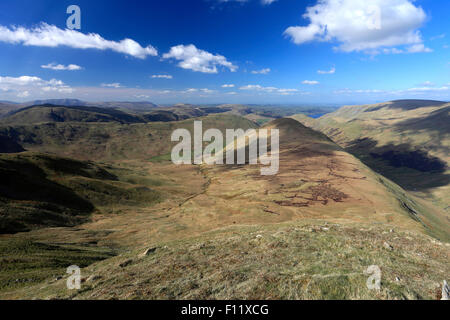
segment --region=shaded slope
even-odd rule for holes
[[[142,184],[122,182],[116,175],[109,172],[102,167],[93,163],[46,155],[30,153],[0,155],[0,233],[12,233],[50,226],[73,226],[88,221],[90,214],[99,209],[103,210],[109,206],[113,206],[119,204],[131,206],[136,205],[149,205],[159,200],[159,194]]]

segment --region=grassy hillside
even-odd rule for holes
[[[436,205],[448,212],[450,201],[449,195],[450,175],[449,167],[450,163],[450,104],[445,102],[421,100],[401,100],[381,104],[360,106],[346,106],[333,113],[328,114],[312,122],[300,121],[326,134],[345,149],[358,157],[376,171],[382,174],[399,184],[406,189],[415,193],[423,198],[430,200]]]
[[[173,131],[178,128],[185,128],[192,131],[194,119],[184,120],[185,121],[171,122],[137,123],[133,124],[108,123],[48,123],[37,125],[0,125],[0,135],[8,137],[26,149],[31,151],[44,152],[86,160],[111,160],[132,159],[149,160],[158,156],[170,154],[173,144],[170,143],[170,138]],[[226,128],[256,128],[258,124],[238,116],[228,115],[210,115],[197,119],[203,121],[204,130],[211,128],[217,128],[224,132]]]
[[[66,276],[58,281],[48,281],[3,295],[7,299],[22,298],[61,299],[305,299],[440,299],[441,281],[448,275],[449,247],[418,234],[388,229],[380,226],[356,225],[343,225],[314,220],[266,226],[244,226],[224,228],[189,239],[165,242],[158,242],[94,264],[82,270],[82,290],[68,291],[65,286]],[[369,290],[366,285],[369,276],[366,272],[369,265],[379,265],[381,270],[381,291]],[[148,255],[142,255],[148,248],[153,248]],[[385,248],[384,243],[389,243],[393,249]]]
[[[131,123],[145,122],[140,118],[118,110],[94,107],[80,106],[57,106],[47,104],[28,107],[15,111],[0,121],[9,124],[36,124],[50,122],[108,122]]]
[[[34,153],[23,153],[21,154],[0,155],[0,234],[11,233],[26,231],[39,228],[61,226],[73,226],[88,221],[92,212],[100,210],[106,211],[110,207],[118,204],[139,205],[149,205],[159,200],[159,193],[152,190],[144,184],[126,182],[120,181],[119,177],[100,166],[90,162],[85,162]]]

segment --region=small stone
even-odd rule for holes
[[[89,276],[86,280],[86,282],[90,282],[95,281],[101,279],[101,276],[95,275],[96,274]]]
[[[390,231],[388,232],[393,233],[394,231],[394,229],[390,229]]]
[[[328,231],[331,229],[327,227],[322,227],[321,230],[324,231]]]
[[[262,238],[263,236],[258,234],[256,237],[258,239]]]
[[[396,282],[400,282],[402,280],[398,277],[396,277],[395,280]]]
[[[155,252],[157,248],[158,247],[151,247],[153,248],[149,248],[144,251],[144,252],[139,255],[139,257],[144,257],[149,255]]]
[[[389,250],[393,250],[394,249],[388,242],[384,242],[383,246],[385,246],[383,247]]]
[[[127,260],[119,264],[119,267],[123,268],[131,264],[132,262],[132,260],[130,259]]]

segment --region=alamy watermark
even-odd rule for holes
[[[177,165],[186,164],[224,164],[224,157],[226,164],[230,165],[235,164],[242,165],[247,163],[251,165],[255,165],[259,163],[265,166],[260,169],[261,175],[274,175],[278,173],[279,169],[279,129],[258,129],[249,129],[245,131],[242,129],[226,129],[226,143],[224,149],[224,138],[222,132],[218,129],[209,129],[203,133],[202,121],[194,121],[194,137],[193,141],[189,130],[185,129],[177,129],[171,134],[171,142],[177,142],[181,140],[172,150],[171,157],[172,162]],[[203,142],[210,142],[210,144],[203,149]],[[270,136],[270,155],[268,142]],[[248,152],[248,159],[245,158]]]
[[[370,265],[364,273],[370,275],[366,282],[366,285],[369,290],[378,290],[378,292],[381,288],[381,274],[382,276],[381,269],[376,265]]]
[[[67,7],[66,13],[71,15],[67,18],[66,24],[67,28],[71,30],[75,29],[80,30],[81,28],[81,10],[79,6],[77,5],[71,5]]]
[[[66,272],[71,275],[67,278],[66,284],[67,288],[67,289],[72,290],[77,289],[78,291],[81,287],[81,270],[78,266],[74,265],[72,265],[68,267]]]

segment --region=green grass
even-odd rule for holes
[[[39,283],[46,281],[55,280],[56,277],[61,277],[65,275],[67,266],[76,265],[80,267],[85,267],[95,262],[112,256],[113,252],[109,249],[103,248],[75,246],[62,246],[40,243],[28,239],[13,237],[0,238],[0,290],[4,292]]]
[[[150,206],[163,200],[161,194],[152,188],[163,183],[145,173],[138,175],[143,169],[116,170],[110,166],[97,165],[91,162],[86,162],[35,153],[24,153],[21,154],[0,155],[0,233],[12,233],[32,230],[44,227],[73,226],[88,221],[93,212],[100,211],[111,212],[112,208],[127,206]]]
[[[79,292],[70,292],[64,287],[65,280],[39,287],[34,287],[15,293],[24,297],[94,299],[287,299],[435,299],[440,284],[448,274],[448,248],[443,244],[434,243],[426,236],[400,231],[390,232],[384,227],[360,225],[346,226],[316,221],[312,223],[306,221],[267,226],[231,227],[207,233],[199,237],[155,244],[156,250],[148,256],[139,257],[144,248],[93,264],[81,272],[87,276],[95,274],[100,280],[84,285]],[[378,265],[382,272],[381,291],[369,290],[366,285],[368,275],[364,273],[370,265]],[[388,242],[395,248],[389,251],[383,247],[383,242]],[[132,260],[125,268],[119,266],[123,261]]]

